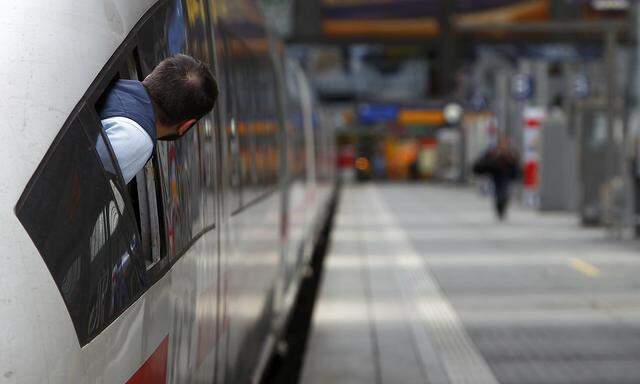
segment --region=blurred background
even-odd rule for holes
[[[636,165],[640,146],[636,99],[638,79],[638,3],[624,0],[262,0],[262,6],[273,29],[287,41],[287,51],[299,60],[314,85],[318,97],[338,128],[339,163],[343,180],[413,180],[428,183],[474,183],[473,163],[504,134],[518,153],[524,167],[522,188],[516,194],[526,204],[542,210],[576,211],[585,224],[605,224],[640,231],[636,224],[640,198],[640,181]]]
[[[336,131],[338,172],[344,185],[313,324],[301,383],[345,382],[522,383],[640,383],[640,313],[638,241],[640,231],[640,3],[633,0],[262,0],[261,4],[274,31],[287,42],[287,53],[297,59],[310,79],[317,99]],[[504,224],[494,219],[491,206],[477,195],[493,196],[499,220],[510,196],[513,213]]]

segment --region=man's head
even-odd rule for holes
[[[218,96],[218,90],[217,83],[212,73],[205,64],[187,55],[178,54],[164,60],[143,80],[143,84],[148,92],[154,104],[156,115],[156,128],[158,132],[158,140],[174,140],[185,134],[197,120],[204,116],[213,108]]]

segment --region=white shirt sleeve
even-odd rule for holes
[[[153,143],[151,138],[141,126],[133,120],[122,117],[112,117],[101,121],[114,153],[124,177],[125,183],[129,183],[144,166],[151,156],[153,149]]]

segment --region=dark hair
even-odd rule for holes
[[[182,54],[178,54],[165,59],[156,66],[149,76],[144,79],[143,83],[153,102],[158,120],[163,124],[170,125],[178,124],[190,119],[199,119],[204,116],[213,108],[218,96],[218,85],[213,75],[205,64],[189,56]]]

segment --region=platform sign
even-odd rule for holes
[[[534,84],[533,79],[530,75],[521,73],[513,76],[511,83],[511,94],[514,99],[519,100],[525,100],[529,99],[533,96],[534,90]]]
[[[396,122],[398,115],[398,107],[394,105],[376,104],[366,104],[358,107],[358,120],[363,124],[368,124],[392,122]]]
[[[398,123],[402,125],[422,125],[437,126],[444,125],[446,121],[442,109],[401,109],[398,114]]]
[[[590,90],[588,78],[585,74],[581,73],[577,73],[579,74],[575,74],[571,77],[570,86],[570,91],[571,97],[575,100],[585,99],[589,96]]]
[[[546,117],[546,109],[539,107],[534,107],[526,106],[523,111],[523,152],[524,172],[523,183],[525,204],[529,206],[538,206],[539,200],[539,175],[541,147],[542,133],[542,126]]]

